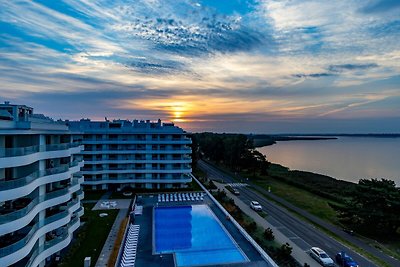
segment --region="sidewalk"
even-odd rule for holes
[[[268,223],[268,221],[250,208],[248,204],[245,203],[229,191],[225,189],[225,185],[214,181],[214,183],[220,190],[224,190],[226,192],[227,196],[233,199],[235,203],[243,212],[249,216],[254,219],[257,224],[265,229],[269,227],[273,230],[274,235],[277,242],[282,244],[287,243],[292,247],[292,255],[302,266],[304,263],[308,263],[312,267],[320,267],[320,265],[315,261],[304,251],[283,234],[280,230]]]
[[[128,209],[120,209],[118,214],[113,224],[109,234],[105,242],[101,252],[97,261],[95,267],[107,267],[108,262],[115,243],[120,226],[128,211]]]

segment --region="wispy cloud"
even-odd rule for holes
[[[80,114],[100,118],[106,115],[110,117],[151,116],[190,122],[249,120],[258,123],[269,119],[334,117],[387,116],[400,113],[398,106],[385,104],[398,101],[400,66],[399,6],[396,1],[378,0],[362,2],[354,0],[346,1],[249,1],[233,0],[226,6],[210,1],[170,0],[108,1],[64,0],[60,1],[1,1],[0,7],[0,94],[2,98],[32,105],[58,117],[65,113],[76,119]],[[89,98],[93,103],[89,111],[85,111]]]
[[[339,72],[349,70],[349,71],[354,70],[364,70],[377,67],[379,66],[375,63],[369,63],[365,64],[349,64],[331,65],[328,68],[328,69],[334,72]]]

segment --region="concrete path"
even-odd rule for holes
[[[127,209],[130,207],[131,199],[114,199],[110,200],[106,199],[107,200],[101,199],[97,201],[97,202],[95,205],[92,210],[100,210],[119,209]],[[115,206],[109,205],[103,205],[101,204],[106,204],[107,202],[111,202],[115,203]]]
[[[97,261],[95,267],[107,267],[108,262],[115,243],[120,226],[128,211],[128,209],[126,208],[120,210],[113,224],[109,234]]]
[[[256,212],[251,209],[248,204],[245,203],[229,191],[225,189],[225,185],[214,181],[214,183],[220,190],[224,190],[226,192],[227,196],[233,199],[235,203],[243,212],[249,216],[254,219],[257,224],[265,229],[269,227],[273,230],[274,235],[277,242],[282,244],[287,243],[292,247],[292,255],[300,264],[304,265],[304,263],[308,263],[312,267],[320,267],[320,265],[315,261],[303,250],[294,243],[287,237],[278,229],[270,224],[266,219],[262,217]]]

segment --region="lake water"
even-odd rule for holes
[[[393,180],[400,186],[400,138],[378,138],[356,137],[339,137],[339,139],[333,140],[288,141],[281,141],[274,145],[258,148],[259,151],[265,155],[270,162],[277,163],[287,167],[293,170],[303,170],[327,175],[339,179],[355,182],[363,178],[385,178]]]

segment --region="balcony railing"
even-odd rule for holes
[[[69,192],[69,188],[78,184],[78,179],[73,178],[73,183],[69,187],[48,193],[45,195],[37,197],[30,202],[27,206],[21,209],[8,213],[0,215],[0,224],[3,224],[9,222],[14,221],[27,215],[34,207],[43,202],[66,194]]]
[[[30,174],[24,177],[10,180],[6,181],[0,181],[0,191],[8,190],[24,186],[30,183],[36,179],[40,177],[57,174],[65,172],[69,170],[69,168],[74,167],[78,165],[80,161],[74,161],[69,164],[67,164],[57,167],[44,170],[37,171]]]
[[[8,255],[17,251],[22,248],[30,241],[32,237],[39,229],[40,228],[45,226],[53,222],[61,219],[64,218],[69,215],[69,214],[68,210],[66,210],[61,212],[44,219],[43,223],[41,222],[36,223],[30,230],[26,236],[18,241],[6,247],[0,248],[0,258]]]
[[[51,240],[44,243],[44,245],[38,247],[32,254],[29,260],[25,266],[28,267],[32,267],[32,265],[37,256],[43,252],[44,251],[48,249],[65,240],[69,235],[68,228],[69,228],[76,223],[79,219],[79,217],[74,217],[67,225],[67,226],[60,228],[63,229],[63,233],[57,237]]]
[[[35,153],[39,152],[52,151],[60,150],[64,150],[81,145],[81,144],[76,142],[74,143],[66,143],[47,145],[41,145],[25,147],[9,148],[4,148],[0,149],[0,157],[10,157],[21,156]]]

